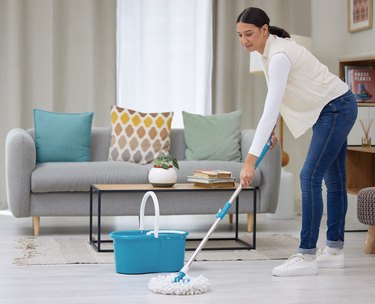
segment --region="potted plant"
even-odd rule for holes
[[[148,177],[150,184],[156,187],[171,187],[176,183],[177,179],[177,173],[175,169],[179,169],[178,161],[170,156],[165,154],[163,154],[154,160],[153,165],[149,172]]]

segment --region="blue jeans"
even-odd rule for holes
[[[315,254],[323,208],[322,191],[322,182],[324,178],[327,189],[327,246],[337,248],[343,248],[344,242],[344,236],[345,218],[347,210],[346,175],[346,161],[347,137],[357,117],[357,106],[355,98],[351,91],[348,92],[333,100],[323,108],[317,121],[313,127],[313,133],[306,160],[300,174],[300,178],[302,194],[302,227],[300,236],[301,240],[298,252],[308,254]]]

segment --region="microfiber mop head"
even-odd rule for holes
[[[148,286],[150,290],[156,293],[167,295],[194,295],[203,293],[207,292],[209,288],[209,284],[208,279],[201,275],[195,278],[184,279],[178,282],[174,282],[175,275],[171,274],[171,275],[164,276],[160,275],[156,277],[151,278],[150,282],[149,282]]]

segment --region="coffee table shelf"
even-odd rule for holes
[[[107,193],[145,192],[149,191],[160,192],[187,192],[191,191],[198,192],[202,192],[203,195],[213,191],[224,191],[231,193],[237,188],[238,184],[233,187],[217,188],[208,188],[198,187],[191,183],[180,183],[170,187],[155,187],[150,184],[94,184],[90,186],[90,205],[89,228],[89,241],[92,247],[98,252],[113,252],[114,249],[102,248],[103,243],[111,243],[114,241],[107,239],[102,239],[101,222],[103,204],[102,201],[102,196]],[[236,199],[235,208],[235,230],[234,237],[230,238],[210,238],[208,242],[217,241],[230,240],[235,242],[238,246],[211,247],[210,245],[202,250],[248,250],[256,248],[256,217],[257,195],[258,187],[250,187],[248,188],[243,188],[242,191],[253,191],[253,213],[254,219],[253,223],[252,244],[249,243],[239,238],[238,216],[239,216],[239,195]],[[97,194],[97,220],[96,239],[94,236],[94,206],[94,193]],[[187,242],[195,241],[196,242],[202,240],[199,238],[187,238]],[[196,250],[187,245],[185,250]],[[223,207],[225,203],[223,200]]]

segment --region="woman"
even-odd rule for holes
[[[300,174],[302,197],[302,225],[298,253],[281,265],[274,268],[271,274],[278,276],[312,275],[318,273],[318,267],[344,268],[344,255],[343,250],[345,217],[347,209],[346,176],[345,161],[348,135],[357,117],[357,107],[354,95],[348,90],[348,86],[336,76],[329,72],[326,66],[322,64],[306,49],[287,38],[289,34],[282,29],[270,26],[270,19],[264,11],[258,8],[250,7],[242,12],[237,19],[237,32],[241,43],[249,52],[257,51],[260,55],[268,86],[268,91],[262,116],[258,124],[254,138],[240,175],[241,182],[246,188],[251,182],[254,175],[254,165],[271,133],[276,140],[273,130],[280,113],[294,137],[299,137],[311,128],[313,132],[311,142],[305,162]],[[324,178],[327,189],[327,222],[326,247],[318,254],[316,248],[323,207],[321,184]]]

